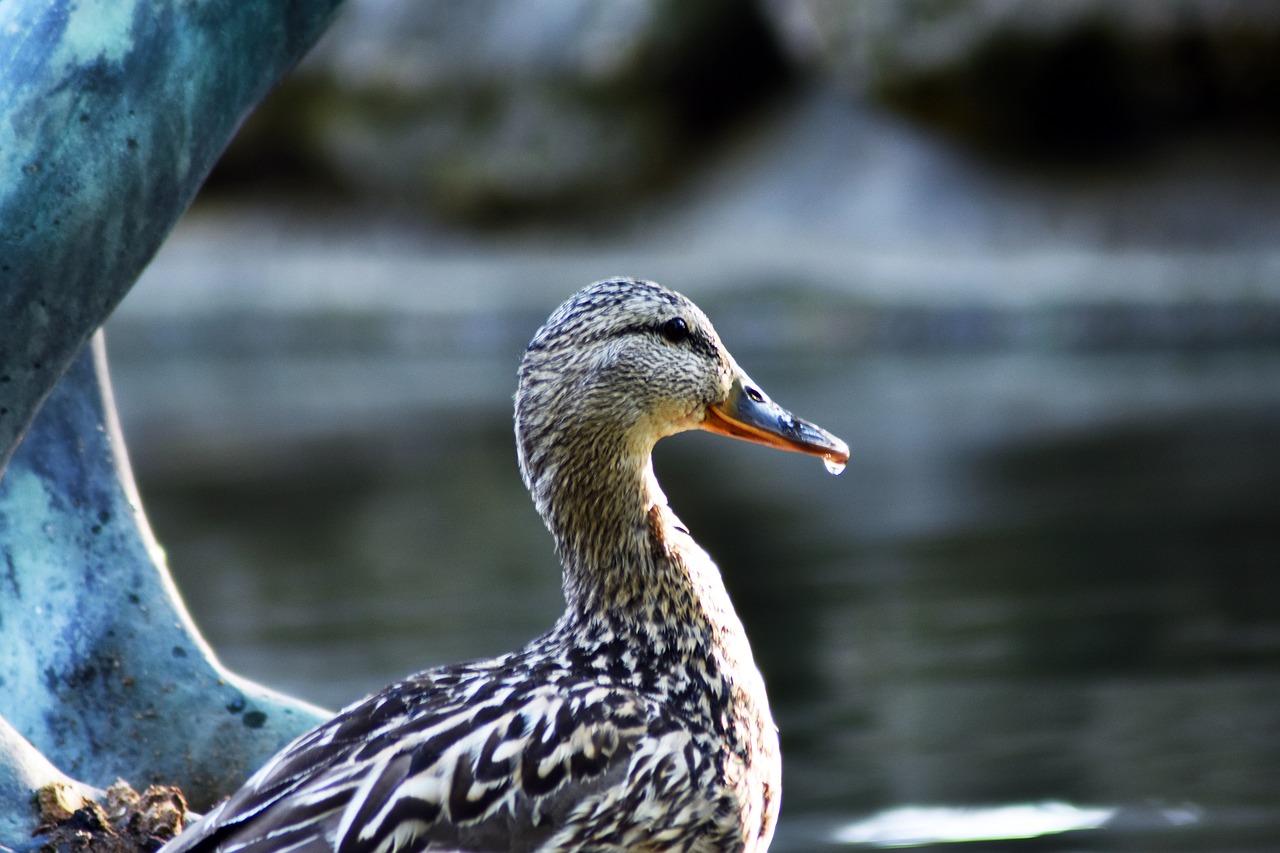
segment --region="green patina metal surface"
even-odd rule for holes
[[[83,346],[133,284],[187,205],[243,118],[318,37],[341,1],[334,0],[0,0],[0,794],[0,848],[27,846],[36,816],[24,791],[60,770],[90,785],[106,786],[120,776],[139,786],[156,781],[182,784],[198,809],[225,793],[289,739],[317,722],[324,712],[234,676],[221,668],[185,613],[143,516],[115,423],[101,348]]]
[[[0,468],[40,404],[86,340],[124,296],[189,202],[245,115],[310,46],[331,17],[341,0],[4,0],[0,8]]]
[[[225,671],[196,631],[175,591],[139,503],[110,400],[101,336],[76,362],[46,402],[0,484],[0,714],[62,772],[102,789],[121,777],[135,784],[180,783],[195,808],[203,808],[233,787],[290,740],[328,716],[324,711],[276,694]]]

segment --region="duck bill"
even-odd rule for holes
[[[702,428],[708,431],[785,450],[804,453],[821,457],[829,463],[842,466],[848,461],[849,453],[847,443],[817,426],[796,417],[775,403],[739,368],[726,401],[707,407]]]

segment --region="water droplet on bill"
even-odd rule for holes
[[[824,457],[823,462],[826,469],[831,475],[839,475],[846,469],[846,462],[830,457]]]

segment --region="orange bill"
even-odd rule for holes
[[[849,451],[846,443],[820,427],[796,417],[775,403],[756,386],[745,373],[738,369],[730,394],[724,402],[708,407],[702,428],[712,432],[785,450],[800,452],[821,457],[831,466],[843,467],[849,457]]]

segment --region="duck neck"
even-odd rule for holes
[[[613,663],[621,661],[631,686],[658,694],[673,713],[705,718],[708,730],[720,733],[736,754],[770,756],[777,750],[766,695],[744,630],[725,589],[718,569],[670,509],[653,473],[648,452],[636,460],[619,454],[607,468],[581,464],[579,456],[553,480],[559,488],[539,503],[564,563],[567,611],[548,638],[553,642],[595,648],[591,666],[602,666],[617,678]]]
[[[549,443],[560,450],[555,459],[525,455],[526,475],[538,508],[555,538],[563,563],[567,611],[553,630],[535,643],[571,653],[561,656],[657,701],[668,715],[699,721],[699,729],[721,740],[726,773],[738,774],[743,767],[758,767],[770,777],[763,792],[743,793],[744,801],[762,803],[763,814],[745,821],[768,838],[776,809],[767,792],[778,786],[777,739],[765,690],[742,625],[733,608],[716,566],[671,511],[653,473],[649,447],[638,453],[601,453],[606,444],[595,440],[588,449]]]
[[[615,632],[620,630],[643,637],[655,637],[669,630],[698,635],[703,642],[713,642],[727,627],[731,633],[741,633],[741,626],[733,615],[717,569],[694,542],[671,510],[653,472],[650,447],[628,449],[623,442],[596,441],[589,447],[577,447],[558,456],[531,486],[541,513],[555,539],[564,568],[564,588],[567,605],[565,623],[579,627],[606,624]],[[726,611],[733,625],[720,624]]]

